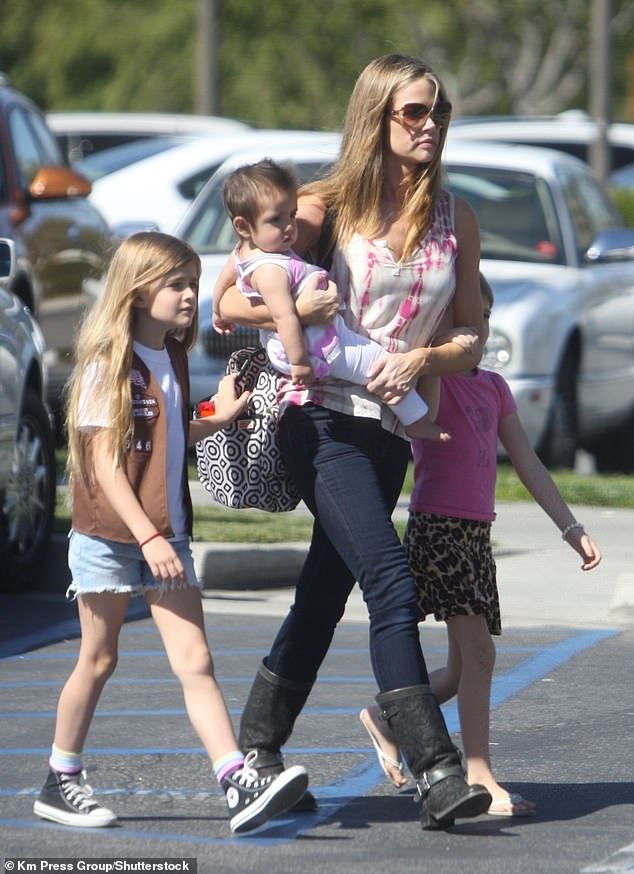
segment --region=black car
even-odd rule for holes
[[[112,244],[108,226],[94,205],[89,202],[90,183],[66,164],[58,145],[38,107],[25,96],[9,86],[0,74],[0,237],[10,238],[15,244],[16,263],[10,289],[33,313],[41,327],[45,338],[50,377],[50,401],[56,405],[70,367],[73,340],[78,321],[99,292]]]

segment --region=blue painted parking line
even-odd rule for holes
[[[75,657],[74,653],[36,653],[32,651],[41,647],[80,637],[80,626],[77,618],[58,621],[45,628],[0,643],[0,660],[8,660],[12,658],[45,660],[52,659],[70,659]],[[147,607],[144,603],[130,605],[121,634],[123,638],[133,635],[146,634],[157,635],[157,630],[153,624],[145,627],[138,627],[130,623],[150,617]],[[248,648],[228,650],[218,650],[212,647],[214,654],[235,655],[248,654],[262,651],[257,648]],[[152,655],[165,655],[163,650],[119,653],[128,657]],[[227,626],[212,626],[206,625],[208,634],[214,631],[227,632]],[[357,648],[332,649],[330,653],[348,653],[355,652]],[[499,652],[505,651],[509,652],[520,651],[526,648],[498,647]],[[442,648],[425,646],[425,652],[440,652]],[[240,627],[231,626],[232,633],[240,633]],[[262,630],[270,630],[270,625],[261,624]],[[365,626],[360,633],[367,637]],[[253,634],[253,629],[248,626],[249,633]],[[367,645],[362,648],[367,651]],[[248,630],[246,625],[243,630]]]
[[[37,662],[75,660],[77,656],[77,650],[66,652],[54,652],[50,653],[40,652],[27,652],[3,657],[3,661],[9,663],[13,661],[28,662]],[[262,654],[262,647],[225,648],[212,646],[211,649],[214,656],[223,657],[251,655],[255,654],[261,658]],[[165,649],[153,649],[149,650],[120,650],[118,654],[120,659],[127,659],[157,657],[165,658]],[[360,653],[367,653],[367,644],[353,647],[334,647],[329,650],[329,654],[336,655],[350,655]]]
[[[549,672],[572,658],[580,652],[597,644],[606,639],[622,633],[622,629],[609,628],[605,629],[593,629],[580,632],[543,648],[534,655],[521,662],[512,670],[494,679],[491,702],[492,707],[513,696],[533,682],[543,677]]]

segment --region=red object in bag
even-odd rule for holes
[[[214,400],[212,399],[208,399],[198,403],[196,408],[197,416],[201,418],[206,417],[213,416],[216,412]]]

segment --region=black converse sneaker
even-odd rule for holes
[[[42,818],[65,825],[91,828],[112,826],[118,819],[115,814],[92,799],[92,789],[85,781],[85,770],[75,774],[66,774],[50,769],[48,777],[33,807],[34,814]]]
[[[291,807],[302,797],[308,784],[308,774],[302,766],[290,767],[277,776],[260,777],[258,773],[251,765],[257,755],[257,751],[252,751],[247,754],[243,766],[222,781],[222,785],[231,816],[230,823],[231,831],[238,834],[254,830]]]

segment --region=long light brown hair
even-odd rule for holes
[[[348,104],[339,156],[331,172],[324,178],[303,186],[299,194],[316,194],[336,215],[335,236],[346,242],[355,231],[371,238],[381,227],[381,197],[388,143],[387,127],[394,94],[402,87],[423,77],[434,83],[437,101],[447,101],[446,93],[439,79],[429,66],[415,57],[399,54],[388,54],[371,61],[359,75]],[[435,203],[442,186],[441,154],[446,140],[446,127],[441,127],[438,149],[431,162],[421,165],[407,182],[402,213],[409,221],[402,259],[411,256],[430,225]]]
[[[201,264],[198,254],[187,244],[172,236],[156,232],[142,232],[130,236],[119,246],[111,261],[102,293],[84,320],[75,343],[75,366],[67,388],[66,408],[68,440],[67,472],[70,483],[76,478],[91,482],[93,472],[85,470],[84,455],[81,451],[80,402],[84,411],[87,399],[82,391],[82,381],[87,368],[97,365],[99,378],[92,387],[88,411],[107,410],[110,424],[103,435],[108,453],[112,455],[115,468],[123,465],[127,442],[132,434],[132,402],[130,385],[133,351],[135,312],[134,303],[138,296],[148,294],[151,284],[169,273],[191,263],[195,265],[200,276]],[[198,325],[198,310],[188,329],[169,332],[190,349],[196,340]]]

